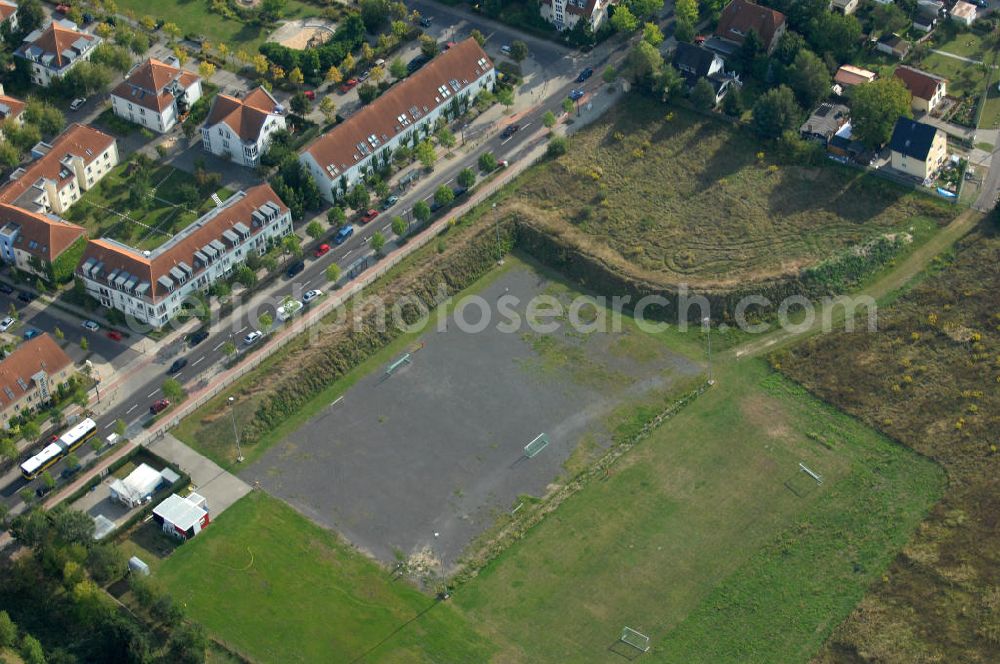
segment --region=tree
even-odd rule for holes
[[[817,53],[832,53],[839,62],[850,60],[861,38],[861,25],[854,15],[844,15],[837,12],[824,11],[815,19],[811,21],[807,35],[809,42]]]
[[[519,63],[528,57],[529,51],[527,44],[521,40],[514,40],[510,46],[510,58]]]
[[[700,77],[691,90],[691,102],[696,107],[705,110],[709,110],[715,107],[716,103],[716,98],[715,91],[713,87],[705,77]]]
[[[323,234],[324,230],[322,226],[319,221],[314,219],[315,220],[310,221],[306,228],[306,232],[312,239],[317,239]]]
[[[4,610],[0,610],[0,649],[12,647],[15,644],[17,636],[17,626],[11,619],[8,613]]]
[[[257,74],[261,75],[267,72],[269,65],[267,58],[262,54],[255,54],[252,59],[252,66]]]
[[[438,54],[439,46],[436,40],[429,35],[422,35],[420,38],[420,43],[421,53],[428,58],[432,58]]]
[[[627,57],[627,66],[635,83],[643,83],[648,87],[652,87],[652,83],[662,68],[664,63],[662,56],[657,48],[644,41],[640,41],[632,50]]]
[[[365,27],[369,33],[374,34],[378,33],[381,27],[388,22],[390,15],[390,6],[388,0],[361,0],[360,5],[360,9],[361,17]]]
[[[37,507],[17,516],[13,521],[10,528],[11,533],[18,542],[33,549],[48,540],[52,529],[48,516],[44,511]],[[30,488],[26,488],[27,494],[33,497],[34,493]]]
[[[434,196],[435,203],[442,207],[449,205],[455,200],[454,192],[448,185],[441,185],[436,189]]]
[[[412,210],[415,218],[422,223],[428,221],[431,215],[430,207],[423,199],[415,203]]]
[[[286,0],[263,0],[260,7],[259,15],[264,22],[271,23],[282,17],[286,4]]]
[[[739,86],[731,86],[723,100],[723,111],[728,115],[732,117],[739,118],[745,109],[742,98],[742,94]]]
[[[325,120],[329,123],[334,121],[336,116],[336,106],[331,97],[328,96],[324,96],[321,101],[319,107],[324,116]]]
[[[123,419],[120,418],[115,421],[115,433],[120,437],[124,436],[127,429],[127,425]]]
[[[6,140],[0,140],[0,166],[7,168],[13,168],[19,164],[21,156],[21,152],[16,147]]]
[[[909,27],[910,21],[906,13],[894,4],[876,4],[871,11],[869,18],[873,26],[881,33],[898,33],[903,31]]]
[[[330,66],[325,75],[325,80],[329,83],[336,85],[340,84],[343,80],[343,75],[338,67],[334,65],[335,66]]]
[[[437,157],[433,146],[427,139],[419,143],[416,148],[416,154],[418,159],[425,169],[432,169],[435,163]]]
[[[550,111],[546,111],[542,119],[543,125],[547,128],[551,129],[555,125],[557,121],[555,114]]]
[[[200,625],[183,622],[179,622],[174,628],[167,643],[167,654],[164,660],[176,664],[202,664],[205,660],[205,655],[208,644],[208,640],[203,629]]]
[[[167,378],[162,385],[162,390],[166,398],[172,402],[176,403],[182,401],[185,396],[185,391],[179,381],[173,378]]]
[[[65,459],[65,463],[69,469],[75,469],[80,467],[81,463],[78,457],[74,453],[70,453]]]
[[[175,40],[179,39],[182,34],[183,34],[180,28],[174,23],[168,22],[163,25],[162,28],[163,32],[168,35],[169,39]]]
[[[20,654],[26,664],[46,664],[46,659],[40,642],[34,637],[26,633],[21,641]]]
[[[797,124],[801,111],[790,88],[782,84],[777,88],[772,88],[759,98],[753,108],[753,127],[758,134],[765,138],[778,138],[786,129],[790,129]]]
[[[467,189],[472,187],[475,183],[476,179],[476,173],[470,168],[464,168],[459,173],[456,179],[459,186]]]
[[[327,219],[331,226],[338,228],[342,226],[346,221],[346,214],[343,208],[339,206],[334,206],[327,212]]]
[[[349,204],[352,209],[359,210],[367,208],[370,202],[370,194],[364,184],[359,182],[350,190],[344,200]]]
[[[289,72],[288,77],[289,81],[296,85],[301,85],[304,81],[304,75],[299,67],[295,67]]]
[[[497,161],[492,152],[483,152],[478,158],[478,165],[481,171],[486,172],[491,172],[497,168]]]
[[[86,513],[60,505],[50,513],[52,518],[52,527],[59,540],[68,545],[74,545],[89,546],[93,541],[95,526],[93,519]]]
[[[227,341],[223,344],[222,349],[223,353],[228,357],[230,357],[236,353],[237,349],[235,345],[232,341]]]
[[[408,73],[407,67],[400,58],[396,57],[390,62],[389,71],[393,78],[398,79],[402,79],[406,77]]]
[[[27,103],[25,110],[25,121],[37,126],[41,133],[46,136],[53,136],[61,132],[66,124],[64,115],[60,110],[48,103],[37,100],[32,100]]]
[[[472,29],[470,32],[470,36],[478,43],[480,47],[484,46],[486,42],[486,38],[480,30],[476,29]]]
[[[568,141],[565,137],[559,136],[553,136],[549,141],[546,152],[549,157],[558,157],[564,155],[568,148]]]
[[[127,569],[126,559],[119,548],[111,544],[98,544],[88,549],[86,562],[88,570],[97,583],[103,585],[122,577]]]
[[[570,114],[574,111],[575,107],[575,102],[571,98],[567,97],[568,98],[564,98],[561,104],[562,109],[566,114]]]
[[[59,326],[54,326],[53,333],[57,340],[62,341],[65,339],[65,334]]]
[[[386,78],[387,74],[385,67],[382,65],[376,65],[371,68],[369,75],[371,79],[376,83],[380,83]]]
[[[376,231],[371,238],[371,245],[376,254],[381,254],[385,245],[386,241],[385,237],[380,231]]]
[[[359,100],[363,105],[367,105],[376,99],[379,93],[378,87],[370,83],[367,82],[360,85],[357,89]]]
[[[89,342],[87,338],[82,336],[79,343],[81,350],[85,351],[85,352],[89,350]]]
[[[674,35],[678,42],[690,43],[694,40],[695,34],[695,29],[693,24],[683,21],[677,21],[676,23]]]
[[[303,117],[309,113],[310,107],[310,102],[309,100],[302,91],[298,91],[291,97],[290,104],[292,112]]]
[[[391,230],[396,236],[401,238],[405,233],[407,229],[407,224],[405,220],[400,216],[393,216],[391,223]]]
[[[273,324],[274,320],[272,316],[268,313],[264,313],[259,316],[258,321],[262,331],[266,333],[270,330]]]
[[[628,6],[622,5],[618,5],[610,19],[611,26],[618,32],[625,33],[631,33],[637,29],[639,22],[638,18],[629,10]]]
[[[820,100],[826,97],[830,89],[831,80],[829,72],[823,62],[814,53],[804,48],[799,50],[788,72],[788,82],[800,104],[806,108],[811,108]]]
[[[281,245],[284,252],[289,254],[295,258],[300,258],[302,254],[301,240],[295,233],[282,237]]]
[[[456,143],[456,140],[453,132],[446,126],[440,129],[436,134],[437,140],[443,147],[450,148],[454,147]]]
[[[799,51],[807,47],[806,43],[803,37],[797,33],[792,31],[787,31],[779,40],[777,47],[773,53],[773,57],[781,63],[785,65],[791,65]]]
[[[617,71],[614,66],[608,65],[602,73],[602,78],[605,83],[609,84],[613,83],[616,79],[618,75]]]
[[[199,75],[204,79],[210,79],[214,74],[216,70],[216,66],[212,63],[207,61],[203,61],[199,64],[198,69]]]
[[[911,118],[911,95],[901,80],[895,77],[887,77],[856,86],[852,93],[852,133],[869,148],[877,148],[883,145],[890,139],[895,123],[902,116]]]
[[[341,63],[341,71],[348,75],[353,72],[356,66],[356,61],[354,57],[351,53],[347,53]]]
[[[182,66],[186,64],[189,60],[190,56],[186,50],[179,46],[175,46],[172,50],[174,56]]]
[[[663,9],[664,5],[664,0],[629,0],[627,5],[632,13],[640,19],[651,19]]]
[[[328,281],[334,283],[338,282],[341,276],[341,269],[336,263],[332,263],[327,267],[325,271],[325,275]]]
[[[675,7],[675,15],[678,22],[685,22],[691,25],[696,25],[698,18],[698,8],[696,0],[676,0]]]
[[[41,27],[46,18],[46,16],[39,0],[24,0],[17,3],[17,19],[19,31],[26,35],[35,30]]]

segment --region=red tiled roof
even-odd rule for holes
[[[920,99],[928,100],[934,97],[936,93],[938,84],[948,80],[917,69],[905,66],[898,66],[894,72],[894,76],[902,80],[913,96]]]
[[[746,36],[751,30],[757,33],[765,47],[769,46],[772,42],[776,33],[785,21],[785,17],[781,12],[749,2],[749,0],[733,0],[721,13],[715,34],[720,38],[741,44]]]
[[[199,78],[192,73],[187,72],[158,60],[151,58],[138,67],[112,91],[112,95],[160,113],[174,102],[174,95],[164,89],[172,80],[179,79],[182,87],[187,88]]]
[[[17,12],[17,5],[14,3],[7,0],[0,0],[0,22],[6,21]]]
[[[413,118],[411,110],[416,108],[421,118],[439,105],[447,103],[470,84],[492,68],[492,63],[474,38],[468,38],[435,58],[411,76],[390,88],[374,101],[312,143],[305,151],[313,157],[321,168],[325,169],[332,164],[342,173],[363,159],[357,146],[361,143],[369,144],[368,140],[373,134],[381,146],[397,135],[407,131],[418,118]],[[438,86],[447,86],[448,96],[442,96]],[[408,124],[402,125],[398,117],[407,114]],[[450,81],[457,81],[460,87],[456,93]]]
[[[90,126],[75,123],[54,140],[48,153],[32,162],[21,176],[0,189],[0,203],[11,203],[41,178],[45,178],[59,182],[59,186],[76,175],[67,171],[60,162],[67,155],[83,158],[85,166],[89,164],[115,142],[114,138]]]
[[[66,63],[63,58],[63,52],[72,47],[75,42],[82,38],[88,41],[93,41],[96,37],[90,34],[66,28],[53,21],[32,44],[40,48],[46,53],[54,55],[56,67],[63,67]]]
[[[72,360],[46,332],[39,336],[22,343],[7,357],[0,362],[0,405],[5,409],[35,389],[31,377],[41,370],[51,376],[72,365]],[[15,395],[11,399],[10,394]]]
[[[123,270],[151,284],[149,293],[154,301],[170,293],[158,282],[159,278],[168,274],[170,270],[183,262],[194,269],[195,263],[194,253],[212,241],[221,239],[223,232],[241,222],[251,230],[251,238],[264,229],[253,224],[252,213],[267,202],[276,203],[282,215],[289,210],[268,184],[261,184],[245,190],[243,197],[205,221],[199,227],[179,241],[158,253],[154,250],[149,257],[139,251],[102,239],[90,239],[80,264],[90,259],[104,263],[100,276],[105,278],[116,270]],[[195,277],[201,270],[195,269]]]
[[[221,94],[216,96],[211,110],[204,126],[211,126],[221,122],[227,125],[245,141],[253,142],[257,140],[263,126],[270,114],[274,113],[275,108],[279,105],[273,97],[263,88],[256,88],[241,99]]]
[[[15,98],[5,95],[0,95],[0,104],[3,104],[9,107],[9,112],[5,114],[0,114],[0,119],[15,118],[22,112],[26,106],[26,103]]]
[[[15,249],[22,250],[47,263],[51,263],[79,238],[84,235],[85,229],[73,223],[26,210],[4,203],[0,203],[0,227],[13,223],[19,225],[19,238],[14,245]]]

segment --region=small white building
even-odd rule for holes
[[[27,36],[21,46],[14,52],[14,56],[27,61],[31,64],[31,82],[47,88],[53,79],[61,78],[78,63],[89,59],[93,51],[102,41],[99,36],[80,31],[73,22],[67,20],[51,21],[47,27],[34,31]]]
[[[153,520],[160,525],[164,533],[178,538],[187,540],[193,538],[211,522],[205,498],[193,492],[185,498],[174,493],[165,499],[153,509]]]
[[[859,0],[831,0],[830,9],[833,11],[846,15],[853,14],[857,9],[859,4]]]
[[[116,309],[142,323],[160,328],[176,315],[189,296],[198,291],[205,291],[218,280],[228,276],[252,254],[262,256],[283,237],[293,231],[290,211],[268,184],[262,184],[235,194],[182,230],[164,244],[151,251],[140,250],[110,239],[90,239],[76,273],[83,282],[87,293],[98,300],[103,306]]]
[[[315,180],[322,196],[331,204],[339,199],[355,184],[391,160],[394,150],[400,146],[414,146],[433,132],[436,120],[440,117],[457,118],[473,101],[480,91],[494,88],[495,73],[492,63],[475,40],[469,37],[436,57],[411,76],[393,86],[375,100],[319,138],[300,153],[299,160]]]
[[[202,129],[202,144],[206,151],[244,166],[252,168],[258,165],[262,154],[266,152],[274,133],[287,127],[283,107],[264,88],[256,88],[241,99],[221,94],[215,97],[212,108]]]
[[[977,7],[971,3],[961,0],[954,5],[951,11],[951,19],[961,23],[966,26],[971,26],[977,17]]]
[[[111,92],[110,96],[115,114],[129,121],[143,126],[159,133],[165,133],[174,127],[202,95],[201,79],[198,75],[181,69],[174,57],[165,62],[151,58],[134,68],[120,84]]]
[[[152,496],[163,481],[161,472],[144,463],[137,466],[125,479],[115,479],[109,485],[109,492],[111,500],[115,501],[130,509],[140,505],[150,500]]]

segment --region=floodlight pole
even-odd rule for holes
[[[708,383],[711,387],[715,383],[712,370],[711,341],[711,332],[710,317],[703,317],[702,321],[707,331],[707,352],[708,374]]]
[[[236,442],[238,456],[237,457],[237,463],[242,463],[244,460],[241,449],[235,417],[235,412],[234,397],[230,396],[228,400],[230,407],[235,442]]]
[[[501,266],[504,265],[504,261],[502,257],[501,243],[500,238],[500,232],[498,223],[497,210],[497,204],[493,202],[492,207],[496,231],[497,245],[498,259],[497,263]]]

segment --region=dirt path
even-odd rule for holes
[[[948,249],[971,230],[984,218],[983,214],[971,209],[966,209],[947,226],[911,254],[893,270],[861,290],[852,294],[856,296],[870,296],[877,301],[902,288],[926,268],[933,258]],[[813,324],[806,329],[794,332],[782,329],[767,333],[747,343],[729,350],[722,354],[724,359],[739,359],[756,356],[773,350],[816,334],[822,330],[822,316],[817,316]]]

